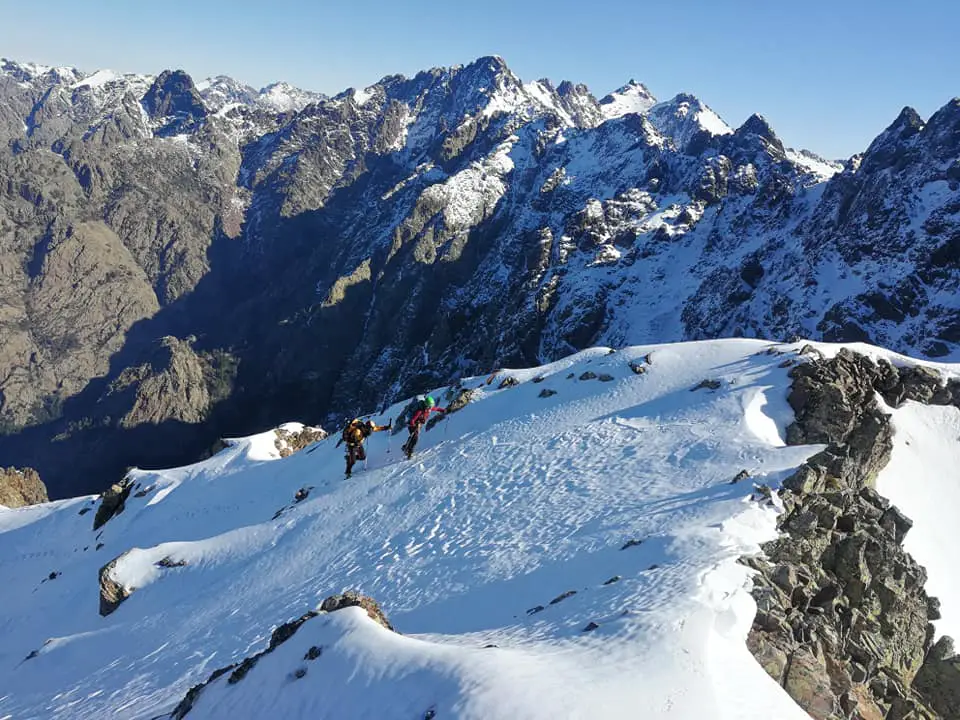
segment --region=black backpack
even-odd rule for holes
[[[406,406],[398,418],[397,427],[402,427],[409,423],[416,412],[427,408],[427,406],[425,398],[415,398]]]

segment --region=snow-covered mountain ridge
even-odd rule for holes
[[[186,717],[569,718],[591,717],[764,718],[808,717],[750,655],[745,644],[757,607],[750,593],[752,570],[736,561],[775,537],[780,498],[760,490],[778,487],[825,445],[786,445],[792,367],[808,362],[812,350],[745,339],[621,349],[595,348],[542,367],[464,379],[460,386],[434,390],[444,403],[460,397],[470,402],[426,431],[413,461],[398,459],[401,436],[377,432],[368,440],[368,467],[343,481],[343,460],[335,434],[282,459],[275,431],[236,440],[208,460],[172,470],[133,470],[124,509],[92,531],[104,500],[84,497],[0,512],[0,580],[7,589],[0,622],[6,641],[0,649],[0,718],[166,718],[192,688],[228,667],[192,697]],[[273,630],[347,587],[375,597],[400,636],[377,625],[358,607],[315,616],[274,644]],[[929,568],[941,586],[942,633],[960,622],[960,602],[945,559]],[[938,460],[900,443],[894,449],[889,480],[905,477],[895,467],[902,460],[930,470]],[[954,470],[928,477],[932,494],[960,486]],[[936,531],[942,518],[936,511],[918,514],[913,532]],[[908,369],[919,363],[862,345],[856,349]],[[942,409],[906,404],[903,417],[934,419]],[[100,590],[121,587],[127,599],[104,611]],[[927,437],[945,441],[955,432],[957,408],[947,423]],[[956,380],[960,367],[920,363]],[[399,415],[403,402],[372,417],[380,423]],[[840,347],[820,345],[818,351],[832,357]],[[274,651],[242,664],[269,647]]]
[[[1,416],[12,434],[0,438],[0,451],[17,465],[37,467],[55,495],[102,487],[130,464],[178,464],[195,456],[219,434],[253,432],[290,417],[319,422],[498,366],[540,364],[585,347],[738,335],[785,339],[796,335],[837,341],[867,340],[911,354],[950,359],[957,351],[956,252],[960,108],[951,102],[927,121],[908,111],[841,172],[811,154],[787,149],[760,115],[732,128],[699,99],[685,93],[659,103],[637,82],[598,101],[583,84],[520,80],[501,58],[487,56],[467,65],[396,76],[285,112],[243,101],[248,91],[223,79],[198,87],[186,73],[165,71],[150,80],[115,78],[93,88],[71,70],[32,72],[8,62],[0,76],[0,124],[9,151],[0,158],[9,181],[0,196],[12,260],[0,265],[11,320],[2,326]]]
[[[218,112],[226,106],[235,104],[284,112],[301,110],[308,105],[326,99],[324,94],[302,89],[285,82],[273,82],[258,90],[225,75],[220,75],[199,81],[195,86],[211,112]],[[124,92],[133,89],[142,92],[154,82],[156,76],[146,74],[126,73],[121,74],[109,69],[86,72],[70,67],[53,67],[32,63],[24,63],[0,57],[0,73],[13,78],[24,87],[54,87],[69,81],[68,90],[86,89],[100,95],[108,85],[120,86]],[[109,106],[111,99],[104,94],[99,98],[101,105]]]

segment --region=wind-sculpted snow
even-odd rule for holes
[[[218,669],[265,649],[272,628],[315,607],[327,596],[350,587],[377,599],[402,636],[389,633],[354,608],[308,619],[292,638],[262,658],[238,681],[216,680],[197,696],[188,717],[429,717],[496,718],[615,717],[744,718],[805,717],[751,658],[743,642],[753,617],[748,570],[735,559],[773,536],[776,509],[750,499],[753,482],[775,485],[818,447],[785,447],[787,370],[765,342],[726,341],[586,351],[546,366],[464,380],[472,401],[424,433],[413,461],[401,459],[401,434],[377,433],[368,440],[369,463],[350,480],[342,480],[343,458],[333,436],[280,460],[272,432],[237,440],[202,463],[171,470],[132,470],[134,487],[124,509],[95,534],[91,529],[91,497],[0,512],[0,580],[6,589],[0,624],[5,641],[0,651],[0,717],[141,718],[168,714],[190,688]],[[106,618],[98,615],[97,569],[132,548],[113,568],[113,578],[134,591]],[[373,419],[384,422],[404,406],[399,403]],[[750,480],[730,481],[747,469]]]

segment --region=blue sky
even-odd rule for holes
[[[598,98],[632,78],[645,83],[658,98],[666,99],[681,91],[695,93],[735,127],[755,111],[765,115],[787,145],[806,147],[829,157],[844,157],[861,150],[909,104],[926,117],[960,92],[960,54],[955,50],[960,11],[958,0],[897,1],[663,0],[653,3],[639,0],[438,2],[427,0],[328,3],[303,0],[171,0],[147,3],[130,0],[50,0],[33,3],[0,1],[0,56],[82,68],[156,73],[165,68],[183,68],[197,79],[221,72],[258,87],[277,79],[332,94],[350,86],[365,86],[390,73],[412,74],[428,67],[466,63],[481,55],[500,54],[519,77],[585,82]]]

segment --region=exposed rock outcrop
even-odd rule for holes
[[[446,414],[454,413],[466,407],[474,398],[475,390],[461,387],[454,387],[445,392],[444,399],[446,402]]]
[[[369,597],[352,591],[330,596],[323,601],[318,610],[311,610],[294,620],[282,624],[273,631],[267,648],[241,661],[216,670],[205,682],[191,688],[170,715],[171,720],[183,720],[191,711],[205,689],[224,675],[230,673],[226,683],[235,684],[243,680],[263,656],[271,653],[278,647],[295,635],[302,625],[322,612],[333,612],[349,607],[359,607],[365,610],[370,618],[388,630],[395,631],[376,601]],[[321,656],[323,649],[313,646],[308,651],[305,660],[315,660]],[[299,679],[304,676],[305,672],[295,676]]]
[[[944,720],[960,720],[960,656],[955,651],[952,640],[943,636],[931,649],[926,660],[914,680],[914,688]]]
[[[938,374],[923,368],[898,369],[843,349],[830,361],[814,355],[792,369],[793,386],[788,399],[796,415],[787,433],[789,443],[825,443],[829,447],[809,459],[785,484],[781,494],[784,510],[778,522],[782,537],[764,546],[765,557],[746,561],[757,570],[754,593],[759,608],[747,643],[759,662],[811,716],[819,720],[957,717],[952,702],[960,689],[955,660],[943,659],[947,651],[932,652],[934,629],[930,621],[939,617],[938,602],[925,593],[926,572],[900,546],[913,523],[873,489],[874,479],[889,459],[893,442],[890,421],[874,400],[877,392],[895,406],[907,398],[952,403],[956,384],[942,385]]]
[[[171,420],[192,424],[200,423],[210,410],[211,396],[206,365],[202,357],[193,350],[190,339],[182,340],[172,336],[165,336],[161,340],[158,348],[146,363],[126,369],[110,386],[110,396],[129,396],[130,400],[121,405],[126,409],[119,427],[131,428],[146,424],[157,424]]]
[[[127,500],[133,488],[133,483],[127,478],[113,485],[101,495],[99,505],[94,520],[93,529],[97,530],[115,516],[123,512]]]
[[[351,591],[342,594],[331,596],[325,599],[319,609],[324,612],[334,612],[349,607],[361,607],[371,619],[388,630],[396,632],[377,602],[370,597]]]
[[[105,617],[114,612],[137,588],[127,588],[114,577],[114,571],[118,563],[132,551],[127,551],[103,566],[99,572],[100,604],[99,614]]]
[[[13,508],[36,504],[48,501],[47,490],[37,472],[31,468],[20,469],[11,467],[5,469],[0,467],[0,506]]]
[[[326,431],[319,427],[304,426],[301,430],[294,430],[284,427],[279,428],[275,430],[276,437],[274,441],[275,446],[282,457],[287,457],[307,447],[313,443],[324,439],[329,436]]]

